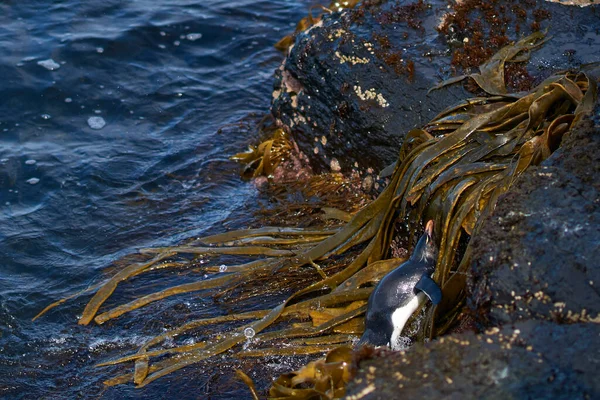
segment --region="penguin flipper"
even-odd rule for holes
[[[427,296],[432,302],[432,303],[437,305],[442,299],[442,293],[440,288],[435,281],[426,275],[423,275],[420,279],[415,286],[415,292],[420,291],[427,295]]]

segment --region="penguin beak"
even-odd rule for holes
[[[428,236],[430,240],[433,240],[433,233],[434,221],[432,220],[430,220],[426,223],[425,232]]]

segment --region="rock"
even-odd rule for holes
[[[501,200],[490,219],[486,221],[479,236],[472,243],[474,261],[471,282],[471,306],[478,314],[482,325],[499,325],[532,318],[552,320],[557,322],[600,321],[600,178],[600,124],[594,126],[593,119],[583,122],[566,137],[561,148],[540,166],[529,168]]]
[[[422,55],[435,49],[438,53],[446,49],[442,43],[430,43],[437,19],[434,10],[421,3],[403,6],[392,2],[381,7],[366,7],[325,16],[322,22],[298,37],[281,69],[277,71],[272,113],[285,126],[289,129],[300,148],[310,159],[312,168],[318,172],[330,170],[332,162],[346,173],[356,164],[372,167],[378,170],[395,161],[404,136],[407,130],[424,124],[442,109],[466,95],[459,85],[428,97],[427,90],[438,82],[437,65]],[[399,13],[394,23],[381,19],[394,11],[396,6]]]
[[[463,98],[472,96],[458,84],[427,94],[428,89],[457,72],[480,65],[500,47],[536,29],[550,28],[551,40],[533,52],[527,67],[517,63],[509,66],[508,83],[514,89],[526,89],[554,71],[600,60],[600,33],[597,27],[599,14],[597,6],[579,8],[533,0],[522,2],[508,0],[498,1],[466,0],[448,10],[446,1],[434,0],[429,2],[388,1],[379,6],[380,1],[365,1],[357,8],[327,15],[319,23],[297,37],[295,43],[276,76],[272,113],[292,135],[316,172],[329,171],[334,167],[346,172],[355,167],[380,169],[395,161],[405,133],[427,122],[443,109]],[[457,13],[458,19],[448,18],[448,11]]]
[[[448,336],[424,345],[418,343],[408,351],[361,363],[361,371],[349,386],[347,399],[387,399],[402,398],[425,399],[462,399],[466,398],[507,399],[590,399],[600,397],[600,382],[596,378],[596,372],[600,366],[600,326],[596,324],[559,325],[547,322],[532,320],[489,330],[483,334],[476,335],[472,333]]]

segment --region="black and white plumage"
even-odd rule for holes
[[[408,319],[428,297],[435,304],[440,303],[442,295],[441,288],[430,278],[436,268],[437,250],[433,237],[433,221],[429,221],[426,226],[425,232],[419,240],[410,258],[405,262],[382,278],[371,294],[368,303],[365,321],[365,331],[359,343],[377,346],[389,345],[394,350],[398,349],[400,335]]]

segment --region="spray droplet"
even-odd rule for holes
[[[186,35],[186,38],[191,41],[195,41],[203,37],[201,33],[190,33]]]
[[[255,332],[253,328],[252,328],[249,327],[244,329],[244,336],[249,339],[253,338],[255,336]]]
[[[89,117],[87,121],[89,127],[96,130],[102,129],[106,124],[105,120],[101,117],[95,116],[91,117]]]
[[[227,270],[227,266],[223,264],[219,266],[219,272],[226,272]]]

